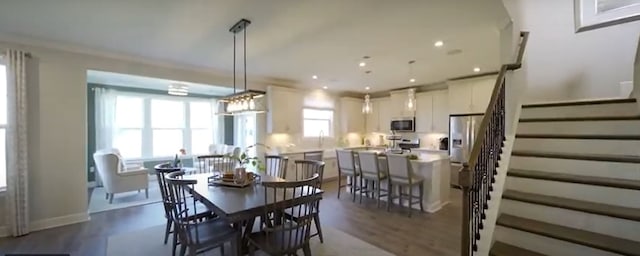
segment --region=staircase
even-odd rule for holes
[[[613,99],[603,100],[523,105],[496,224],[493,236],[494,241],[489,254],[497,256],[510,255],[579,255],[583,256],[608,255],[640,255],[640,113],[635,99]]]

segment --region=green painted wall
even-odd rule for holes
[[[89,170],[96,165],[93,160],[93,154],[96,150],[95,125],[95,95],[93,89],[96,88],[110,88],[122,91],[149,94],[166,95],[166,91],[146,89],[130,88],[100,84],[89,83],[87,93],[87,129],[88,127],[87,140],[88,143],[87,148],[87,162],[88,182],[95,181],[95,174]],[[230,137],[231,144],[233,144],[233,116],[229,119],[226,115],[223,120],[225,131],[225,142],[226,144]],[[142,164],[147,168],[152,169],[155,165],[167,161],[149,161]],[[209,99],[214,98],[209,95],[189,94],[188,97],[205,98]],[[190,159],[181,160],[185,166],[192,166],[194,160]],[[228,129],[228,123],[230,123],[230,128]]]

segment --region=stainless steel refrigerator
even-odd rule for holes
[[[476,140],[477,134],[483,118],[483,114],[469,114],[467,115],[450,115],[449,124],[450,124],[449,139],[449,153],[452,163],[468,163],[470,153]]]

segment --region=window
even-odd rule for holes
[[[178,150],[184,148],[188,154],[205,154],[209,152],[209,145],[214,143],[214,130],[215,118],[212,112],[213,101],[204,99],[140,94],[117,92],[114,118],[115,122],[112,146],[118,148],[123,156],[128,159],[140,159],[160,157],[170,157],[176,154]]]
[[[6,137],[5,137],[7,125],[7,84],[6,69],[4,65],[0,65],[0,188],[5,188],[6,186]]]
[[[304,137],[319,137],[320,135],[325,136],[332,136],[332,130],[333,112],[332,110],[310,109],[305,108],[303,111],[303,133]]]

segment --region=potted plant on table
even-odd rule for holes
[[[234,173],[234,180],[239,183],[242,183],[247,176],[247,167],[255,168],[255,170],[261,173],[267,169],[261,159],[256,156],[249,156],[249,152],[252,148],[256,148],[259,146],[263,147],[268,150],[271,148],[261,143],[257,143],[247,147],[242,153],[238,155],[231,154],[227,155],[237,162],[237,166]]]

